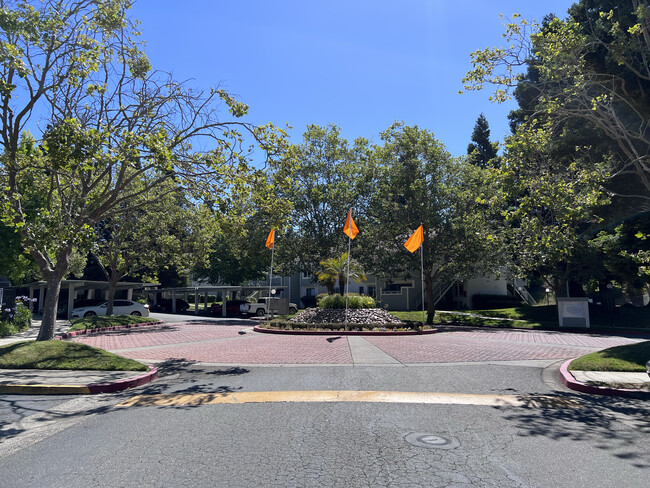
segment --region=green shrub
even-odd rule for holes
[[[26,297],[17,297],[14,307],[3,309],[0,315],[0,337],[13,335],[26,329],[31,326],[32,314],[31,310],[25,305],[24,301],[31,300]]]
[[[376,303],[373,297],[355,294],[349,294],[348,299],[348,308],[352,309],[367,308],[376,308]],[[346,297],[339,294],[324,296],[318,303],[319,308],[328,309],[345,309],[346,305]]]
[[[15,326],[7,321],[0,321],[0,337],[4,337],[13,335],[17,333],[19,331],[14,327]]]
[[[13,319],[13,323],[19,330],[23,330],[31,326],[32,316],[32,311],[21,301],[16,301],[16,311]]]

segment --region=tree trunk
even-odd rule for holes
[[[340,274],[339,277],[339,288],[340,288],[339,292],[341,296],[344,296],[345,294],[346,278],[345,274]]]
[[[43,313],[41,325],[37,339],[37,341],[45,341],[53,339],[54,335],[55,324],[57,316],[58,302],[63,277],[67,268],[63,271],[56,269],[47,277],[47,287],[45,300],[43,306]]]
[[[433,278],[430,273],[426,273],[425,276],[427,310],[426,325],[432,325],[436,310],[435,309],[433,294]]]
[[[111,274],[109,281],[108,289],[107,302],[108,300],[107,307],[107,313],[106,311],[107,316],[113,315],[113,306],[116,287],[117,283],[126,275],[122,274],[117,275]]]

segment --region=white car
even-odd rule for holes
[[[120,315],[149,316],[149,310],[148,305],[144,305],[140,303],[129,300],[114,300],[113,305],[113,315]],[[74,308],[72,314],[72,318],[78,318],[99,315],[106,315],[108,302],[104,301],[96,305]]]
[[[246,305],[242,305],[241,309],[242,313],[250,315],[255,315],[259,317],[263,317],[268,313],[267,309],[269,305],[267,303],[269,299],[267,296],[263,298],[259,299],[257,303],[251,303]],[[293,314],[297,313],[298,309],[297,305],[294,303],[289,303],[289,314]],[[278,298],[273,297],[274,303],[272,302],[274,313],[277,313],[278,307]]]

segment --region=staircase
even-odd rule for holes
[[[456,282],[452,281],[450,282],[439,282],[434,286],[433,291],[433,306],[435,307],[439,301],[440,301]]]

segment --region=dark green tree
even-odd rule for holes
[[[469,162],[481,168],[486,168],[490,164],[494,164],[498,149],[498,144],[490,142],[490,131],[488,122],[483,113],[481,113],[478,118],[471,136],[471,142],[468,146],[467,153]]]

